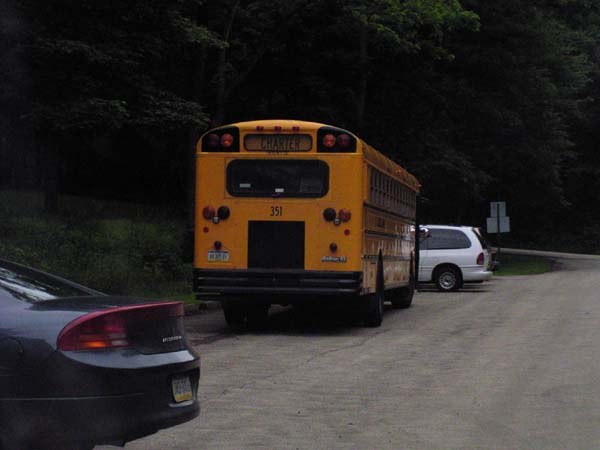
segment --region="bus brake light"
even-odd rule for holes
[[[211,220],[214,218],[216,213],[214,208],[211,206],[205,206],[202,211],[202,216],[207,220]]]
[[[337,216],[341,219],[340,220],[344,222],[348,222],[351,218],[351,214],[350,210],[344,208],[339,211],[339,215]]]

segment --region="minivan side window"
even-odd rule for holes
[[[468,237],[461,230],[443,229],[430,229],[430,235],[427,239],[427,249],[431,250],[452,249],[465,249],[471,247],[471,243]]]

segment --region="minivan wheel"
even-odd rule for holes
[[[460,288],[462,284],[461,274],[458,270],[451,266],[447,266],[441,268],[436,271],[435,282],[436,286],[439,291],[447,292],[456,290]]]

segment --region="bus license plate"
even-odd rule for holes
[[[178,376],[172,378],[172,387],[173,397],[176,403],[180,403],[186,401],[193,400],[193,394],[191,381],[189,376]]]
[[[229,261],[229,252],[225,251],[208,251],[208,261],[211,262],[225,262]]]

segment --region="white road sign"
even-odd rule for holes
[[[490,217],[498,217],[498,216],[502,217],[506,216],[506,202],[490,202]]]
[[[487,217],[487,233],[498,233],[498,217]],[[500,233],[506,233],[510,232],[510,218],[506,216],[499,218],[500,228]]]

